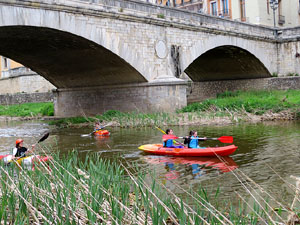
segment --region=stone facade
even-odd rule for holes
[[[186,99],[186,88],[186,84],[181,82],[177,83],[174,82],[170,83],[146,84],[108,86],[85,89],[72,89],[58,90],[55,94],[55,116],[79,116],[100,114],[108,110],[132,111],[141,112],[173,112],[177,109],[181,108],[187,104]]]
[[[26,75],[21,75],[10,77],[0,79],[0,94],[4,94],[25,93],[38,93],[47,92],[51,92],[53,91],[51,90],[56,88],[44,78],[39,75],[35,74],[24,74]]]
[[[196,82],[190,83],[189,87],[187,91],[187,98],[188,103],[199,102],[197,101],[202,101],[208,98],[213,98],[217,96],[217,94],[223,93],[226,91],[249,90],[283,90],[296,89],[300,89],[300,77],[297,76],[293,77],[281,77],[254,79],[232,80],[223,81],[205,82]]]
[[[19,104],[35,102],[53,102],[54,98],[54,96],[52,92],[48,92],[46,93],[24,93],[6,94],[1,94],[0,97],[0,105],[6,105]]]

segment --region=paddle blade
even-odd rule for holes
[[[163,135],[163,138],[162,136],[163,140],[174,139],[178,139],[180,138],[174,135],[169,135],[165,134],[167,135]]]
[[[49,133],[47,133],[37,142],[39,143],[47,139],[49,135]]]
[[[223,143],[233,143],[233,137],[231,136],[220,136],[222,137],[218,138],[219,141]]]

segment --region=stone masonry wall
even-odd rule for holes
[[[52,102],[53,100],[53,93],[51,92],[48,92],[44,93],[24,93],[8,94],[4,94],[0,95],[0,105],[5,105],[20,104],[24,103],[43,102]]]
[[[44,78],[41,76],[36,74],[32,74],[30,75],[23,75],[5,78],[0,79],[0,94],[4,94],[25,93],[30,93],[47,92],[51,92],[53,88],[54,90],[56,86],[54,86]]]
[[[173,112],[177,109],[181,108],[186,105],[186,83],[169,83],[153,85],[146,84],[135,85],[109,86],[100,88],[96,88],[69,90],[58,90],[55,94],[55,98],[54,102],[55,108],[55,116],[79,116],[100,114],[108,110],[132,111],[143,112]]]
[[[189,103],[202,101],[208,98],[214,98],[219,93],[223,93],[226,91],[249,90],[281,90],[296,89],[300,89],[300,77],[283,77],[271,78],[255,79],[233,80],[220,81],[208,82],[200,82],[190,83],[189,87],[187,91],[187,102]]]

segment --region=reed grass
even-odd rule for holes
[[[62,157],[58,154],[53,154],[53,159],[48,164],[42,163],[36,166],[34,170],[21,169],[13,164],[9,166],[1,165],[0,170],[0,224],[158,224],[227,224],[284,224],[283,212],[292,212],[297,216],[298,211],[294,207],[295,201],[298,201],[298,186],[290,186],[297,192],[291,208],[278,202],[265,190],[239,169],[232,171],[233,176],[240,181],[242,188],[249,194],[247,198],[235,189],[236,195],[239,200],[239,205],[235,206],[229,202],[219,200],[220,190],[215,193],[210,193],[200,186],[198,191],[190,189],[185,190],[174,182],[174,187],[184,193],[185,199],[176,194],[161,183],[156,181],[151,171],[139,171],[135,165],[124,165],[118,162],[103,160],[97,155],[88,155],[84,161],[78,160],[78,152],[74,151]],[[249,197],[254,200],[254,204],[250,206]],[[271,204],[280,206],[280,210],[275,209]],[[49,150],[44,153],[49,154]]]
[[[114,126],[125,127],[140,127],[155,126],[165,124],[177,124],[177,114],[159,113],[150,113],[152,114],[134,112],[128,113],[122,112],[115,110],[110,110],[100,115],[96,115],[95,117],[79,117],[67,118],[48,122],[51,125],[55,125],[61,127],[67,127],[72,125],[77,124],[87,123],[91,125],[96,121],[99,121],[104,124],[110,123]]]

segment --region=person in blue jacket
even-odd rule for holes
[[[163,147],[174,148],[181,148],[185,147],[181,145],[182,146],[174,145],[174,142],[177,143],[174,139],[163,139]],[[173,130],[171,129],[167,129],[165,133],[167,134],[165,135],[174,135],[173,132]]]
[[[190,134],[189,136],[185,138],[184,143],[184,144],[188,144],[188,148],[201,148],[199,145],[199,140],[201,141],[205,141],[206,139],[206,137],[202,138],[199,138],[197,135],[197,131],[193,131],[195,130],[191,131],[190,130]],[[203,148],[205,148],[205,147],[201,147]]]

